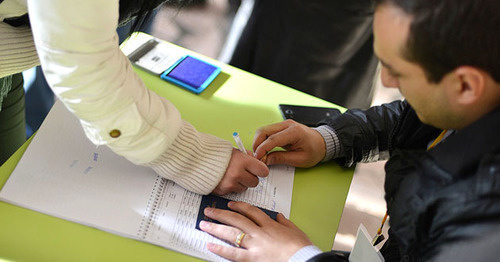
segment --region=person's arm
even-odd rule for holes
[[[285,261],[294,262],[309,261],[313,262],[330,261],[337,261],[342,262],[347,261],[345,255],[335,251],[329,252],[323,252],[318,247],[314,246],[305,233],[303,232],[289,220],[279,213],[276,221],[272,219],[260,209],[245,202],[236,202],[230,201],[228,207],[234,211],[211,208],[204,208],[204,215],[212,219],[222,222],[224,224],[218,224],[206,221],[201,221],[199,225],[200,229],[220,239],[233,244],[233,246],[225,246],[212,243],[207,243],[207,249],[216,254],[232,261]]]
[[[283,164],[291,165],[297,167],[311,167],[315,165],[324,158],[326,148],[325,141],[320,133],[316,130],[292,120],[286,120],[284,121],[259,128],[256,132],[253,143],[253,148],[256,158],[260,159],[268,165]],[[284,150],[271,151],[277,147],[282,147]]]
[[[381,160],[388,156],[388,150],[390,132],[395,127],[402,112],[408,103],[401,101],[370,108],[366,110],[349,110],[343,114],[324,120],[322,126],[313,129],[289,119],[285,121],[260,128],[256,133],[253,145],[256,157],[263,160],[268,164],[287,164],[299,167],[311,167],[322,161],[335,159],[342,165],[349,166],[357,162],[365,162]],[[277,147],[282,147],[286,151],[271,151]]]
[[[221,222],[224,224],[218,224],[205,221],[200,221],[200,229],[230,243],[235,243],[240,235],[239,243],[242,248],[218,245],[213,243],[207,243],[208,250],[227,259],[235,261],[288,261],[298,251],[308,246],[312,246],[312,243],[304,233],[280,213],[277,217],[277,221],[274,220],[258,208],[247,203],[241,202],[229,202],[228,207],[237,212],[213,208],[205,208],[204,213],[207,217]],[[313,251],[313,255],[318,253]],[[244,234],[241,238],[242,231]]]
[[[396,126],[402,113],[408,106],[407,102],[398,100],[393,102],[377,106],[372,107],[366,110],[353,109],[347,111],[343,114],[325,120],[323,124],[327,125],[333,130],[340,142],[341,149],[341,153],[335,157],[340,164],[346,166],[350,166],[358,162],[372,162],[380,160],[385,160],[389,155],[389,149],[390,133]]]
[[[198,193],[207,194],[214,190],[218,193],[227,193],[231,191],[241,191],[245,189],[238,182],[239,176],[245,176],[251,185],[257,179],[254,174],[267,175],[267,167],[262,166],[243,154],[234,150],[230,142],[199,132],[192,126],[183,120],[173,104],[146,88],[141,79],[135,74],[129,61],[119,48],[116,30],[119,16],[119,0],[106,1],[94,0],[79,1],[53,0],[27,0],[34,39],[46,79],[57,97],[79,118],[88,138],[96,145],[107,145],[116,153],[125,157],[133,163],[152,167],[159,174],[174,181],[184,187]],[[239,174],[234,171],[253,170],[245,167],[251,164],[255,173],[243,172]],[[231,174],[221,182],[226,171]],[[237,156],[237,162],[230,160],[232,156]]]
[[[32,36],[31,29],[28,25],[26,25],[15,27],[0,21],[0,78],[24,71],[40,64],[39,62]]]

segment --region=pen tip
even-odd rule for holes
[[[238,132],[233,132],[233,136],[238,136]]]

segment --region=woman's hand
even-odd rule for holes
[[[205,221],[200,221],[200,228],[204,231],[218,238],[237,245],[238,237],[240,240],[239,244],[241,248],[224,246],[211,243],[207,243],[208,250],[227,259],[235,261],[286,261],[296,253],[300,248],[313,244],[302,231],[280,213],[277,217],[277,221],[274,220],[258,208],[249,204],[242,202],[235,202],[231,201],[228,205],[229,208],[237,212],[212,208],[206,208],[203,213],[208,217],[220,221],[226,225],[217,224]],[[243,231],[244,235],[240,235]]]
[[[242,192],[251,187],[256,187],[259,183],[259,177],[266,177],[269,173],[268,167],[263,163],[251,155],[243,153],[237,149],[233,148],[233,150],[230,162],[222,179],[213,191],[213,194],[222,195],[234,192]]]

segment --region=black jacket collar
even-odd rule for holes
[[[459,177],[471,172],[476,169],[482,158],[487,154],[496,153],[500,152],[500,109],[497,109],[472,124],[461,130],[457,131],[440,144],[429,151],[430,155],[438,165],[452,174]]]

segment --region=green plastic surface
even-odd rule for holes
[[[233,142],[231,133],[238,131],[246,147],[250,150],[255,130],[261,126],[282,121],[278,107],[279,103],[318,106],[336,106],[330,103],[197,54],[187,51],[222,67],[222,72],[204,92],[197,95],[164,81],[158,77],[136,68],[136,71],[149,88],[166,98],[176,105],[185,120],[189,121],[200,131],[212,134]],[[151,244],[130,239],[6,203],[0,201],[0,259],[19,261],[194,261],[198,259]],[[326,163],[310,169],[296,169],[292,199],[291,220],[300,228],[305,231],[312,241],[324,251],[331,249],[352,177],[353,169],[344,169],[333,163]],[[29,143],[29,141],[0,168],[0,188],[4,185]],[[150,37],[142,33],[137,39]],[[172,44],[172,48],[186,50]]]

